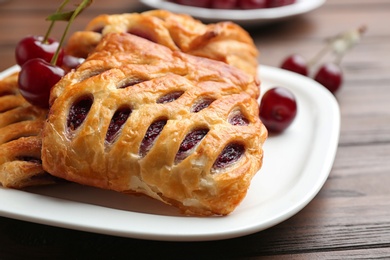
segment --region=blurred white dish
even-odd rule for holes
[[[196,7],[181,5],[164,0],[139,0],[145,5],[151,8],[158,9],[165,9],[177,13],[185,13],[190,15],[207,23],[222,21],[232,21],[243,26],[256,25],[272,22],[292,17],[306,13],[319,7],[325,3],[325,0],[297,0],[295,4],[274,8],[268,8],[248,10],[236,10],[212,9]]]

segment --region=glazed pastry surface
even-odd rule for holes
[[[229,214],[236,208],[245,196],[251,180],[261,167],[263,155],[262,145],[268,133],[258,117],[258,102],[253,97],[258,84],[253,76],[225,63],[183,53],[128,33],[107,33],[82,65],[76,70],[66,75],[51,91],[51,108],[43,131],[42,158],[44,169],[55,176],[83,184],[126,193],[141,193],[178,207],[184,213],[204,216]]]
[[[100,15],[90,21],[84,31],[74,33],[70,38],[67,45],[67,52],[72,55],[79,57],[86,58],[94,49],[104,35],[115,32],[116,33],[124,32],[133,34],[144,38],[167,47],[173,51],[177,50],[194,55],[224,62],[240,69],[252,76],[257,78],[258,56],[258,51],[247,31],[246,31],[238,25],[231,22],[222,22],[206,25],[188,15],[182,14],[177,14],[164,10],[154,10],[141,13],[130,13],[110,15]],[[254,94],[257,99],[259,92],[249,94]]]

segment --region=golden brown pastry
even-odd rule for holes
[[[51,94],[51,107],[43,132],[42,157],[44,169],[55,176],[83,184],[126,193],[142,193],[177,207],[187,214],[204,215],[226,215],[233,211],[245,196],[252,178],[261,167],[263,154],[262,145],[268,133],[258,118],[258,103],[247,92],[257,86],[254,78],[234,67],[221,62],[186,54],[127,33],[110,33],[105,35],[94,51],[78,69],[66,75],[54,88]]]
[[[185,14],[176,14],[163,10],[154,10],[141,13],[133,13],[109,15],[101,15],[91,20],[84,31],[74,33],[69,39],[67,47],[67,52],[72,55],[79,57],[86,58],[99,42],[103,35],[114,32],[116,33],[123,32],[134,34],[154,42],[165,46],[173,50],[177,50],[197,56],[210,58],[210,59],[222,61],[241,69],[252,76],[256,77],[258,64],[257,59],[258,53],[257,49],[248,33],[238,25],[231,22],[222,22],[206,25]]]
[[[17,72],[1,80],[0,81],[0,183],[3,187],[16,188],[54,183],[57,180],[43,170],[41,162],[41,139],[40,134],[43,126],[47,111],[30,105],[20,94],[17,87]]]

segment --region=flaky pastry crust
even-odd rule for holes
[[[17,83],[18,74],[16,73],[0,80],[0,183],[3,187],[12,188],[23,188],[30,186],[42,185],[55,183],[57,180],[43,170],[41,162],[41,139],[40,134],[46,117],[47,111],[30,105],[20,94],[18,90]]]
[[[70,55],[85,58],[92,52],[103,36],[109,33],[116,33],[125,32],[140,36],[154,42],[165,46],[174,51],[180,51],[197,56],[204,57],[224,62],[240,69],[252,76],[257,78],[258,56],[258,51],[249,33],[238,25],[231,22],[221,22],[207,25],[185,14],[177,14],[164,10],[153,10],[140,13],[130,13],[110,15],[100,15],[90,21],[84,31],[80,31],[73,34],[69,39],[66,50]],[[259,92],[250,94],[255,94],[257,99]]]
[[[51,95],[51,107],[43,132],[42,157],[44,169],[55,176],[79,183],[126,193],[142,193],[177,207],[187,214],[203,215],[226,215],[233,211],[245,196],[251,180],[261,166],[263,154],[262,145],[266,138],[267,131],[259,119],[257,102],[247,91],[258,86],[254,78],[234,67],[221,62],[186,54],[127,33],[107,33],[93,52],[78,69],[66,75],[53,89]],[[188,148],[187,137],[194,136],[197,143]],[[127,117],[117,120],[119,114],[124,115],[127,110]],[[205,101],[211,101],[205,107],[198,108]],[[118,128],[111,127],[113,123],[121,122]],[[163,122],[161,128],[152,127]]]

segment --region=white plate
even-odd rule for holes
[[[164,0],[139,0],[145,5],[151,8],[158,9],[165,9],[177,13],[185,13],[190,15],[205,22],[232,21],[243,26],[256,25],[272,22],[292,17],[306,13],[319,7],[325,3],[325,0],[297,0],[295,4],[274,8],[268,8],[248,10],[235,10],[213,9],[196,7],[181,5]]]
[[[296,95],[299,109],[295,121],[283,134],[269,137],[264,147],[265,155],[263,167],[254,178],[246,198],[231,215],[223,217],[188,217],[179,215],[176,209],[146,197],[125,195],[114,192],[71,184],[32,188],[25,191],[0,188],[0,215],[7,217],[28,221],[73,229],[126,237],[157,240],[186,241],[216,240],[237,237],[261,231],[282,222],[297,213],[311,201],[324,184],[332,167],[338,143],[340,119],[338,103],[332,94],[314,81],[294,73],[262,65],[260,72],[263,83],[263,90],[276,85],[288,88]],[[0,78],[18,68],[14,67],[0,74]]]

